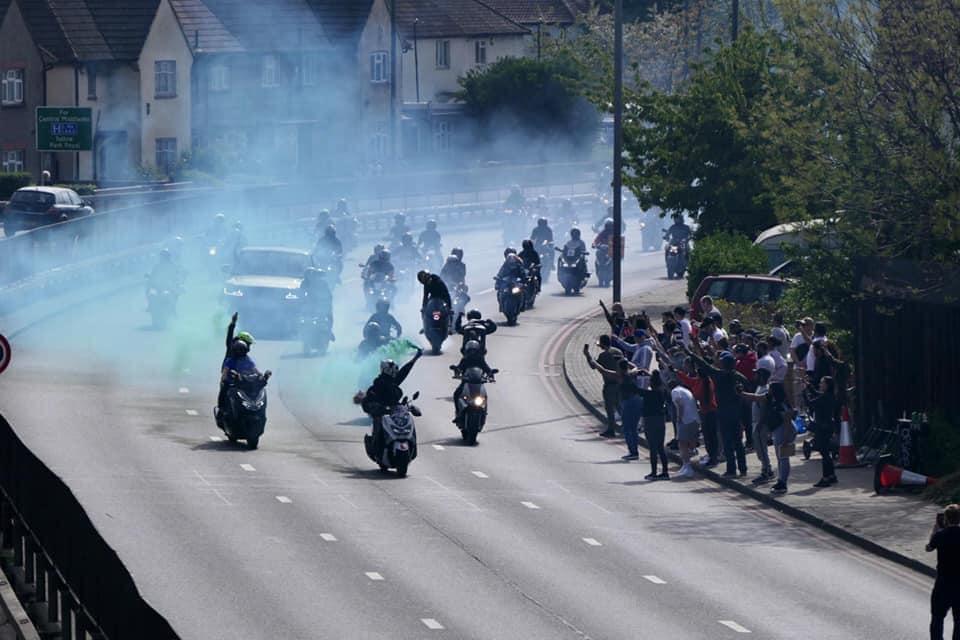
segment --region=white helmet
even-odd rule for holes
[[[395,377],[398,373],[399,369],[396,363],[393,360],[390,359],[381,361],[380,366],[380,373],[389,377]]]

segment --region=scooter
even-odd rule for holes
[[[379,273],[364,279],[364,293],[368,309],[371,313],[376,310],[376,306],[379,301],[385,301],[391,304],[396,294],[396,286],[393,280],[385,275]]]
[[[468,285],[462,282],[451,286],[448,285],[451,295],[453,306],[453,316],[456,317],[465,312],[466,306],[471,299],[468,293]]]
[[[536,248],[540,256],[541,266],[541,273],[542,283],[547,283],[554,266],[553,258],[555,254],[555,246],[553,242],[546,241],[542,241]]]
[[[146,292],[147,302],[147,309],[151,316],[152,327],[156,329],[165,329],[170,318],[175,315],[177,299],[179,294],[177,290],[169,287],[160,288],[149,284]],[[149,280],[149,274],[145,277]]]
[[[535,304],[536,298],[540,289],[541,266],[535,264],[528,267],[528,276],[526,284],[524,288],[524,305],[523,310],[533,309]]]
[[[456,424],[461,431],[464,444],[471,446],[476,446],[479,432],[483,429],[487,417],[488,407],[488,396],[484,385],[488,382],[495,382],[493,375],[488,376],[478,367],[471,367],[461,373],[457,369],[455,364],[450,366],[454,372],[454,379],[463,379],[463,389],[459,396],[454,398],[457,410]],[[499,370],[493,369],[492,374],[496,374]]]
[[[417,457],[417,444],[414,418],[422,415],[419,409],[411,403],[419,397],[419,392],[415,392],[409,400],[405,395],[400,403],[391,408],[379,419],[381,432],[379,446],[375,449],[374,437],[369,434],[364,436],[365,449],[369,458],[378,465],[382,473],[393,467],[399,477],[406,477],[409,464]]]
[[[234,371],[229,372],[227,382],[228,386],[226,412],[221,412],[215,407],[214,414],[217,425],[225,434],[230,442],[235,443],[239,440],[245,440],[249,450],[258,449],[259,441],[265,429],[267,400],[266,385],[272,374],[269,370],[262,374],[256,372],[245,374]]]
[[[437,246],[423,247],[423,259],[426,270],[432,273],[439,274],[443,267],[444,259],[441,247]]]
[[[500,312],[506,317],[508,326],[515,326],[519,315],[523,308],[525,296],[524,291],[525,287],[523,281],[517,277],[504,278],[499,284],[497,294]]]
[[[587,269],[586,258],[590,253],[576,249],[570,249],[565,251],[559,247],[555,249],[562,254],[558,259],[557,272],[558,281],[564,289],[566,295],[577,294],[586,285],[590,275]]]
[[[665,250],[665,260],[668,279],[678,278],[682,278],[686,271],[687,265],[688,250],[687,243],[683,242],[672,242],[668,240]],[[664,230],[664,239],[667,239],[666,232]]]
[[[423,327],[422,332],[430,344],[433,355],[440,355],[443,344],[449,334],[451,315],[450,309],[441,299],[431,298],[427,302],[422,312]]]
[[[609,246],[605,244],[601,244],[596,247],[595,264],[595,269],[600,288],[606,288],[610,286],[613,278],[613,260],[610,254]]]
[[[327,351],[332,338],[332,319],[325,315],[302,315],[299,320],[300,328],[299,332],[301,338],[304,356],[310,356],[315,352],[319,355],[325,355]]]

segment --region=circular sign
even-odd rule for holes
[[[11,349],[9,341],[0,333],[0,373],[1,375],[11,362]]]

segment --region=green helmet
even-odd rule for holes
[[[253,337],[250,333],[245,331],[242,331],[236,334],[236,339],[244,342],[248,345],[252,345],[255,342]]]

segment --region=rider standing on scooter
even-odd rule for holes
[[[417,275],[417,279],[423,286],[423,296],[422,300],[421,311],[425,308],[428,301],[432,298],[437,298],[445,302],[448,309],[452,309],[452,304],[450,295],[446,285],[441,277],[424,270],[420,270]]]
[[[463,347],[463,356],[458,364],[450,365],[450,368],[457,376],[462,376],[464,372],[471,368],[480,368],[488,378],[492,381],[497,370],[491,369],[485,359],[485,355],[479,342],[475,340],[470,340]],[[465,384],[462,377],[460,383],[453,395],[454,413],[455,411],[453,422],[455,425],[458,421],[459,413],[458,401],[462,394]]]
[[[253,336],[244,330],[234,335],[239,313],[235,312],[232,317],[227,329],[225,344],[225,356],[221,366],[221,378],[215,417],[219,423],[221,412],[225,408],[227,393],[227,377],[230,371],[247,372],[256,371],[256,366],[249,354],[250,347],[254,342]]]
[[[477,309],[472,309],[466,314],[467,322],[463,324],[463,313],[458,316],[455,323],[455,331],[463,336],[463,345],[460,352],[465,355],[466,345],[471,341],[477,341],[480,345],[482,354],[486,355],[486,336],[493,333],[497,330],[497,324],[493,321],[489,319],[482,319],[481,312]]]

